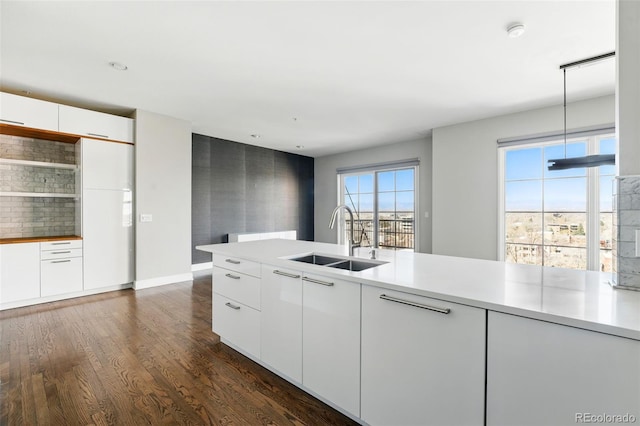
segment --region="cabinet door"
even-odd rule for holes
[[[82,291],[83,287],[82,278],[82,258],[77,257],[73,258],[52,260],[41,261],[41,274],[40,278],[41,286],[41,296],[43,297],[78,292]]]
[[[262,270],[261,299],[261,357],[262,361],[281,373],[298,382],[302,383],[302,289],[301,272],[286,270],[263,265]]]
[[[243,304],[216,293],[213,293],[213,308],[212,327],[214,332],[234,346],[252,356],[258,359],[260,358],[260,312]]]
[[[487,382],[487,425],[574,425],[578,423],[615,423],[615,421],[589,421],[585,415],[625,415],[640,419],[640,341],[489,311],[488,323]]]
[[[20,244],[4,244],[0,245],[0,303],[6,303],[36,298],[40,297],[40,247],[39,243],[22,243]]]
[[[362,419],[371,425],[417,425],[421,424],[442,425],[482,425],[484,421],[485,350],[485,310],[369,286],[362,286]],[[448,314],[410,305],[406,303],[427,307],[450,309]],[[384,300],[381,296],[391,298],[396,301]]]
[[[84,190],[83,195],[82,209],[83,213],[83,233],[84,289],[93,289],[129,283],[133,281],[133,234],[132,195],[130,191],[94,190]]]
[[[308,274],[303,275],[303,385],[319,395],[356,416],[360,413],[360,284]]]
[[[59,130],[60,132],[125,142],[133,142],[134,136],[134,120],[132,119],[69,106],[63,105],[59,105]]]
[[[8,124],[53,131],[58,131],[58,104],[29,98],[6,93],[0,93],[0,122]]]
[[[133,186],[133,170],[134,148],[132,145],[108,142],[104,141],[87,139],[82,139],[82,160],[81,164],[82,174],[82,184],[84,189],[132,190]]]

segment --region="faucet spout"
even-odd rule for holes
[[[354,221],[353,212],[347,205],[343,204],[338,206],[333,210],[329,224],[329,228],[334,228],[338,213],[341,209],[345,209],[349,215],[350,225],[350,237],[348,243],[349,253],[350,257],[354,255],[354,250],[356,247],[360,247],[360,243],[355,243],[354,225]]]

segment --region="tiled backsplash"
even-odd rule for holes
[[[10,238],[73,235],[77,234],[79,229],[79,202],[72,198],[1,196],[0,201],[0,238]],[[0,192],[14,192],[72,194],[76,194],[76,171],[69,169],[13,164],[0,164]],[[77,156],[77,147],[73,144],[6,135],[0,135],[0,158],[64,164],[76,164]]]
[[[635,246],[636,230],[640,230],[640,176],[621,176],[616,179],[617,185],[614,203],[614,225],[613,282],[617,286],[640,290],[640,257],[636,257]]]
[[[0,208],[0,238],[11,238],[30,237],[76,235],[76,203],[73,199],[57,198],[11,197],[2,197]]]

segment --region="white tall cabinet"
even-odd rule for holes
[[[89,139],[82,139],[82,218],[84,261],[84,290],[95,289],[127,284],[133,281],[134,268],[133,257],[133,169],[134,145]]]
[[[370,286],[362,286],[362,404],[361,419],[372,425],[480,425],[484,424],[485,336],[486,310]]]

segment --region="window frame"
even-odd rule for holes
[[[337,172],[337,205],[344,204],[345,191],[344,186],[344,178],[351,176],[357,176],[369,174],[373,174],[373,222],[374,226],[373,233],[372,249],[390,250],[379,246],[379,238],[378,181],[378,174],[383,172],[409,170],[413,169],[413,190],[414,194],[413,201],[413,252],[419,252],[419,222],[418,218],[419,192],[419,164],[402,165],[401,163],[392,163],[384,166],[384,164],[369,168],[355,168],[351,171],[347,170]],[[341,209],[339,219],[339,224],[337,227],[337,244],[346,244],[345,212]],[[354,212],[354,221],[357,218],[355,210]],[[401,192],[394,189],[393,193]]]
[[[601,249],[600,244],[600,220],[602,213],[600,209],[600,176],[611,176],[607,174],[601,175],[599,167],[586,168],[586,200],[587,230],[586,251],[587,261],[586,270],[599,271],[601,263],[600,256]],[[506,160],[507,152],[516,150],[540,147],[544,150],[547,146],[561,145],[566,142],[560,138],[538,142],[532,142],[510,145],[498,146],[497,152],[498,160],[498,244],[497,250],[498,260],[506,261],[506,184]],[[567,138],[566,143],[585,142],[587,151],[586,155],[599,154],[601,141],[611,139],[616,140],[615,133],[607,131],[600,133]],[[544,194],[541,214],[543,218],[542,229],[545,230],[544,215],[547,211],[544,210]],[[545,243],[544,237],[540,246],[544,253],[544,248],[555,245]],[[555,178],[548,178],[543,175],[541,179],[543,183]]]

